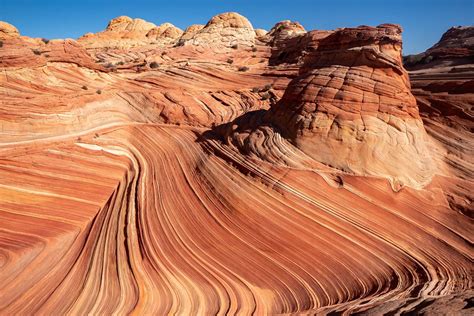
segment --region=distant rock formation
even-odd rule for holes
[[[205,27],[205,25],[199,24],[194,24],[186,28],[180,39],[180,42],[184,43],[185,41],[190,40],[194,37],[194,35]]]
[[[134,19],[126,16],[121,16],[111,20],[108,25],[104,32],[112,32],[119,33],[122,37],[127,38],[127,37],[132,38],[138,35],[138,34],[142,35],[157,26],[154,24],[138,18]]]
[[[435,67],[446,67],[467,64],[474,64],[474,26],[459,26],[457,27],[452,27],[442,35],[440,41],[426,51],[416,55],[409,55],[404,57],[404,64],[407,69],[412,70],[417,70]]]
[[[111,20],[108,24],[105,30],[97,33],[88,33],[78,39],[79,42],[89,48],[114,47],[131,47],[146,43],[151,41],[146,36],[150,30],[156,27],[156,25],[141,19],[135,19],[125,16],[121,16]]]
[[[266,34],[267,40],[274,44],[287,40],[290,38],[306,33],[305,28],[301,24],[297,22],[293,22],[289,20],[285,20],[275,24],[275,26]]]
[[[168,38],[174,40],[178,39],[183,33],[183,31],[170,23],[164,23],[160,25],[160,26],[152,28],[146,35],[146,37],[157,40],[160,39]]]
[[[239,14],[234,12],[228,12],[217,15],[210,19],[208,23],[201,29],[196,32],[188,39],[181,42],[186,45],[187,44],[209,46],[222,46],[229,47],[241,44],[241,45],[252,46],[255,41],[256,34],[251,23],[246,18]],[[186,32],[188,37],[191,30]]]

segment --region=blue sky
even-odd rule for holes
[[[276,22],[286,19],[298,21],[308,30],[317,29],[331,29],[362,25],[376,25],[387,22],[401,24],[404,29],[404,55],[423,51],[438,41],[443,32],[453,25],[474,25],[474,0],[351,0],[231,0],[169,0],[165,1],[135,0],[0,0],[0,20],[6,21],[16,26],[22,34],[33,37],[58,38],[76,38],[88,32],[96,32],[104,29],[110,19],[122,15],[142,18],[156,24],[170,22],[181,28],[197,23],[205,24],[214,14],[230,11],[238,12],[248,18],[256,28],[270,29]]]

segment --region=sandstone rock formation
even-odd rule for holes
[[[104,35],[93,35],[80,41],[60,40],[44,41],[15,36],[2,40],[0,64],[0,315],[52,314],[253,315],[303,314],[473,314],[473,195],[472,74],[438,70],[411,73],[412,87],[400,60],[400,28],[393,25],[306,32],[283,38],[278,45],[260,40],[252,42],[247,23],[215,20],[214,31],[191,27],[180,37],[189,45],[153,44],[161,30],[135,28],[145,24],[124,19]],[[418,169],[425,153],[435,161],[433,172],[424,183]],[[233,40],[243,39],[237,49],[228,49]],[[403,180],[405,186],[391,184],[386,178]],[[196,36],[207,40],[189,46]],[[165,26],[172,38],[178,33]]]
[[[263,29],[255,29],[255,33],[257,37],[261,37],[266,35],[267,33],[267,31]]]
[[[80,43],[92,48],[107,47],[129,47],[142,44],[147,41],[147,33],[151,30],[156,27],[156,25],[139,18],[133,19],[126,16],[121,16],[111,20],[104,31],[95,34],[89,33],[78,39]]]
[[[160,25],[160,26],[152,28],[146,35],[146,37],[157,40],[162,39],[169,39],[172,41],[177,39],[180,38],[183,33],[183,31],[170,23],[164,23]]]
[[[292,37],[306,33],[305,28],[301,24],[297,22],[293,22],[289,20],[285,20],[277,23],[267,34],[267,38],[274,43],[278,43],[279,42],[284,41]]]
[[[16,27],[6,22],[0,21],[0,39],[12,38],[17,37],[19,36],[19,32]]]
[[[183,43],[188,40],[192,39],[196,33],[203,29],[206,26],[204,25],[198,24],[194,24],[186,28],[180,39]]]
[[[302,151],[319,161],[337,168],[357,174],[366,175],[385,176],[400,184],[407,184],[417,187],[423,186],[430,181],[434,171],[422,122],[419,115],[415,99],[410,91],[410,83],[401,63],[401,29],[394,25],[382,25],[375,28],[365,27],[341,29],[320,40],[317,49],[308,56],[301,75],[291,82],[282,99],[272,110],[267,117]]]
[[[474,26],[461,26],[450,28],[447,32],[443,34],[439,42],[425,52],[415,55],[406,56],[404,59],[405,66],[411,70],[416,70],[437,67],[442,67],[471,64],[474,64]]]
[[[221,45],[229,47],[235,45],[243,45],[250,46],[254,44],[256,34],[251,23],[246,18],[239,14],[234,12],[229,12],[227,13],[219,14],[210,19],[204,28],[195,33],[193,37],[188,41],[183,43],[187,44],[211,46],[219,46]]]

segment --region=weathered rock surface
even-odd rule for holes
[[[164,23],[159,26],[153,28],[145,35],[149,38],[157,40],[162,39],[167,40],[165,39],[170,39],[170,43],[180,38],[183,33],[183,31],[170,23]]]
[[[157,27],[156,25],[139,18],[133,19],[126,16],[121,16],[111,20],[104,31],[95,34],[89,33],[80,38],[79,41],[84,45],[90,48],[113,47],[123,47],[121,48],[131,47],[144,44],[150,41],[147,37],[148,32]]]
[[[305,28],[301,24],[297,22],[293,22],[289,20],[285,20],[277,23],[266,35],[267,39],[275,45],[278,45],[280,42],[285,41],[293,37],[306,33]]]
[[[198,24],[194,24],[186,28],[180,39],[180,40],[184,42],[184,41],[192,39],[196,33],[203,29],[206,26],[204,25]]]
[[[251,23],[246,18],[239,14],[234,12],[230,12],[217,15],[210,19],[208,23],[200,30],[195,33],[190,40],[183,43],[188,44],[210,46],[224,46],[228,47],[241,44],[241,45],[252,46],[255,41],[256,34]]]
[[[417,70],[438,67],[446,67],[459,65],[464,66],[467,64],[474,64],[474,26],[461,26],[457,27],[453,27],[443,34],[439,42],[425,52],[416,55],[404,56],[404,63],[407,68],[411,70]]]
[[[198,43],[194,45],[152,44],[142,23],[124,19],[112,25],[120,47],[101,46],[100,34],[95,42],[54,40],[49,42],[17,36],[2,40],[0,63],[0,315],[47,314],[102,314],[203,315],[341,314],[472,314],[473,279],[472,214],[473,184],[472,85],[469,73],[435,72],[411,73],[412,89],[400,58],[400,28],[391,25],[299,33],[275,45],[262,41],[229,49],[227,40],[210,37],[224,49]],[[415,170],[410,179],[419,180],[418,166],[425,149],[437,165],[429,183],[405,181],[406,187],[390,184],[387,178],[407,177],[408,168]],[[139,32],[141,40],[135,47],[126,46],[125,32]],[[411,167],[399,165],[398,173],[389,165],[398,164],[412,151]],[[378,151],[392,153],[380,167]],[[192,40],[200,28],[183,32]],[[226,23],[248,29],[242,21]],[[228,38],[240,39],[241,29]],[[424,138],[435,145],[423,148]],[[335,164],[323,160],[333,154]],[[346,155],[346,162],[335,154]]]
[[[12,25],[6,22],[0,21],[0,39],[12,38],[17,37],[20,35],[18,29]]]
[[[332,167],[359,175],[367,175],[389,178],[397,191],[403,185],[420,188],[430,182],[435,170],[429,148],[430,144],[427,138],[414,96],[411,94],[408,76],[401,63],[401,28],[395,25],[384,24],[375,28],[369,27],[348,28],[325,34],[315,41],[314,36],[310,53],[306,55],[298,77],[291,81],[282,98],[264,117],[264,121],[278,128],[279,132],[309,157]]]

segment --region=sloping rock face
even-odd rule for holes
[[[350,28],[339,30],[318,41],[317,47],[307,58],[299,76],[291,82],[282,99],[266,116],[268,120],[277,126],[301,150],[318,161],[355,174],[388,177],[396,186],[406,184],[418,188],[429,182],[434,172],[434,168],[427,146],[426,134],[418,112],[416,101],[410,91],[408,76],[401,63],[401,28],[395,25],[381,25],[376,28],[368,27]]]
[[[443,34],[439,42],[425,52],[415,55],[404,56],[404,63],[407,69],[413,70],[426,69],[436,67],[444,67],[470,64],[474,64],[474,26],[461,26],[457,27],[453,27]]]
[[[241,44],[248,46],[252,46],[255,41],[256,34],[251,23],[246,18],[239,14],[234,12],[228,12],[213,17],[202,29],[195,33],[191,40],[184,43],[187,44],[213,46],[224,46],[228,47]]]
[[[474,216],[471,197],[473,173],[470,167],[474,164],[474,141],[472,124],[474,116],[474,27],[454,27],[445,32],[440,41],[431,48],[415,57],[419,57],[418,63],[410,64],[405,57],[405,63],[411,70],[409,74],[412,85],[412,92],[415,96],[421,113],[421,117],[429,135],[445,148],[446,152],[444,159],[448,166],[458,166],[454,172],[461,183],[446,188],[445,192],[451,207],[461,213]]]
[[[0,315],[129,315],[283,315],[358,314],[381,315],[416,314],[473,314],[473,169],[473,98],[467,71],[454,79],[449,71],[441,77],[411,73],[418,110],[409,91],[405,70],[399,65],[400,28],[390,25],[330,31],[312,31],[282,40],[280,46],[258,39],[255,46],[219,49],[206,45],[157,45],[159,30],[140,30],[139,46],[116,48],[99,45],[95,48],[70,40],[43,41],[22,36],[2,39],[0,63]],[[358,144],[380,146],[382,151],[401,133],[395,128],[421,117],[436,147],[429,150],[439,167],[431,182],[418,191],[417,186],[391,186],[384,171],[373,177],[324,162],[315,147],[332,154],[355,147],[347,165],[352,168],[365,160],[377,163],[378,155],[356,150]],[[125,27],[114,26],[118,33],[131,31]],[[387,157],[386,164],[397,164],[393,157]],[[410,163],[417,166],[418,152]],[[374,134],[367,136],[366,125]]]
[[[16,27],[6,22],[0,21],[0,39],[13,38],[17,37],[20,35],[19,32]]]
[[[199,24],[194,24],[190,26],[186,28],[186,29],[183,33],[180,39],[181,42],[184,42],[193,38],[195,34],[201,30],[205,27],[205,25]]]
[[[256,36],[259,37],[265,36],[267,33],[267,31],[263,29],[255,29]]]
[[[3,28],[4,32],[0,31],[2,46],[0,50],[0,67],[8,68],[13,67],[23,68],[24,67],[39,67],[44,66],[49,62],[62,62],[75,64],[79,66],[97,70],[104,69],[101,65],[96,64],[93,58],[87,53],[86,49],[77,42],[71,39],[63,40],[45,40],[28,38],[20,35],[16,28],[11,25]],[[0,22],[1,25],[5,25],[8,23]]]

